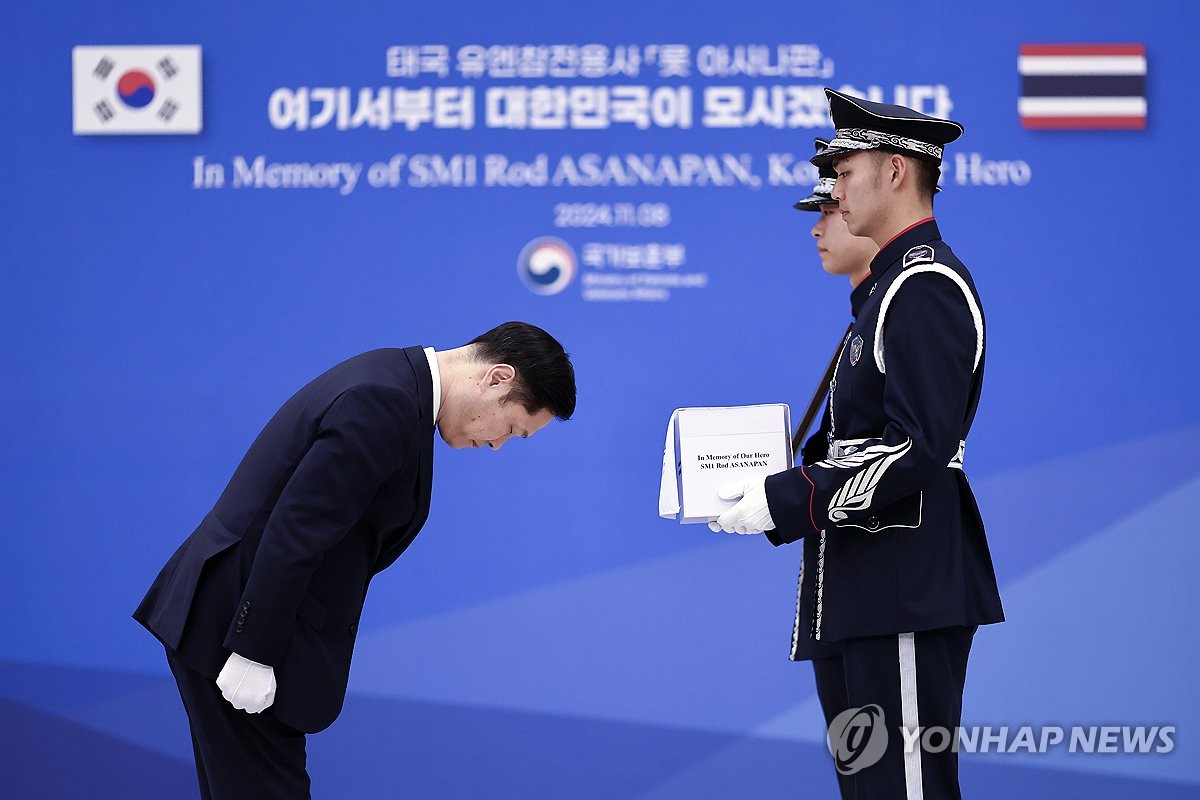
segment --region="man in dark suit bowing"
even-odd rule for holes
[[[555,418],[569,419],[577,403],[573,368],[561,345],[542,329],[510,321],[458,348],[441,352],[419,347],[372,350],[329,369],[290,398],[260,432],[212,510],[164,566],[133,616],[163,642],[189,718],[202,798],[309,798],[305,759],[305,734],[323,730],[339,715],[344,698],[357,626],[370,578],[394,562],[417,535],[429,513],[434,427],[450,447],[501,447],[510,437],[530,437]]]

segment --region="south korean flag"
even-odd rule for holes
[[[197,45],[159,46],[77,46],[73,48],[73,130],[76,135],[109,134],[195,134],[201,132],[201,47]]]

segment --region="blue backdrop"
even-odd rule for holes
[[[508,318],[536,322],[561,339],[577,364],[580,398],[576,419],[493,454],[437,448],[432,516],[413,548],[371,586],[342,719],[309,742],[315,797],[828,798],[836,793],[809,667],[787,662],[799,551],[657,519],[656,495],[665,422],[674,407],[788,401],[797,418],[848,316],[848,285],[821,272],[808,232],[814,218],[790,208],[811,186],[811,138],[832,132],[815,98],[825,84],[953,116],[967,131],[950,149],[935,210],[946,239],[975,274],[989,322],[987,382],[965,464],[984,512],[1009,622],[977,635],[967,686],[965,722],[991,726],[1176,726],[1171,753],[964,754],[963,783],[972,797],[1186,797],[1200,789],[1200,700],[1194,685],[1199,472],[1192,448],[1200,446],[1190,230],[1197,213],[1195,4],[1019,1],[985,7],[927,2],[838,6],[611,2],[580,8],[537,2],[455,5],[392,3],[180,6],[131,0],[116,7],[71,1],[52,8],[7,4],[0,12],[6,92],[0,426],[4,501],[0,510],[0,796],[25,798],[184,797],[195,794],[186,719],[156,642],[128,617],[159,567],[210,506],[260,426],[295,389],[332,364],[368,348],[422,344],[447,349]],[[137,44],[202,46],[203,131],[193,136],[73,136],[71,48]],[[1148,66],[1144,130],[1034,130],[1021,127],[1020,46],[1064,42],[1144,44]],[[534,291],[519,255],[542,236],[575,264],[547,294]],[[327,164],[359,165],[355,186],[270,187],[273,179],[321,181]]]

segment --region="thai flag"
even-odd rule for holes
[[[1033,129],[1145,129],[1147,109],[1145,86],[1147,70],[1145,47],[1141,44],[1025,44],[1020,47],[1018,67],[1022,82],[1019,109],[1022,127]]]

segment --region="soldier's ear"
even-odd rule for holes
[[[891,154],[885,164],[885,168],[889,170],[889,178],[891,183],[894,188],[899,186],[906,178],[910,178],[914,174],[906,157],[899,154]]]

